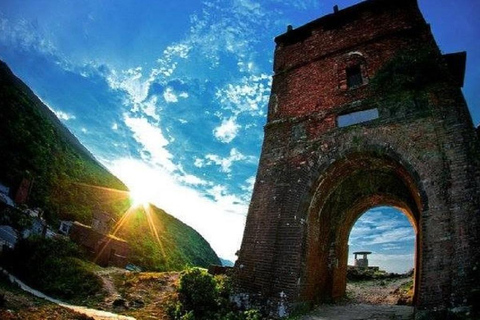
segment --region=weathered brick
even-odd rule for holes
[[[430,50],[441,66],[446,66],[429,28],[422,15],[415,0],[368,0],[311,22],[276,38],[273,82],[261,158],[246,224],[243,242],[235,268],[235,278],[238,291],[262,299],[273,311],[280,301],[290,308],[300,303],[338,299],[345,293],[348,236],[355,220],[374,205],[391,205],[401,208],[413,223],[417,236],[415,286],[414,302],[417,309],[443,310],[473,305],[472,294],[479,286],[479,257],[480,177],[478,127],[476,132],[460,89],[447,73],[435,79],[435,84],[413,89],[415,95],[399,89],[394,96],[383,95],[372,89],[376,78],[398,54],[407,50]],[[338,127],[338,116],[372,108],[378,109],[378,118],[346,127]],[[360,70],[361,84],[354,86],[348,76]]]

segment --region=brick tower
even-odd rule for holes
[[[289,27],[287,32],[276,38],[273,81],[261,158],[235,273],[238,297],[253,303],[259,300],[275,316],[283,316],[301,304],[335,300],[345,295],[349,232],[357,218],[373,206],[388,205],[400,209],[411,221],[416,234],[415,255],[415,291],[414,302],[418,316],[436,311],[441,319],[450,312],[478,312],[472,307],[474,299],[478,299],[479,275],[480,160],[478,139],[467,107],[460,89],[463,84],[466,53],[441,54],[415,0],[367,0],[346,9],[338,10],[296,29]]]

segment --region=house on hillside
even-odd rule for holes
[[[14,229],[10,226],[6,225],[0,225],[0,252],[4,251],[4,246],[8,248],[13,249],[18,239],[18,236]]]
[[[114,266],[124,268],[127,263],[129,251],[129,244],[124,240],[109,234],[109,231],[113,224],[114,220],[106,213],[96,213],[92,221],[92,226],[88,226],[75,221],[71,226],[69,232],[70,239],[85,250],[90,260],[103,267]]]
[[[102,234],[109,234],[110,231],[115,222],[115,221],[108,213],[102,212],[96,212],[93,217],[92,224],[92,229]]]
[[[69,235],[71,228],[73,224],[73,221],[69,221],[64,220],[60,221],[59,232],[64,235],[67,236]]]
[[[14,207],[15,205],[14,201],[9,197],[10,188],[0,183],[0,202],[2,202],[9,206]]]

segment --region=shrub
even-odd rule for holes
[[[83,262],[77,257],[81,257],[81,253],[76,245],[68,240],[60,239],[46,239],[38,237],[20,240],[13,251],[6,255],[5,264],[7,268],[18,276],[29,285],[48,294],[62,299],[85,298],[102,290],[102,283],[98,276],[86,268]]]
[[[180,280],[180,284],[178,290],[179,296],[179,300],[185,310],[192,311],[196,319],[201,319],[208,315],[209,313],[217,311],[217,307],[218,289],[214,278],[204,270],[196,268],[192,268],[184,272]]]
[[[230,296],[232,292],[232,284],[230,278],[222,275],[213,277],[204,270],[196,268],[192,268],[183,272],[178,289],[178,301],[171,301],[167,307],[167,312],[172,319],[179,320],[257,320],[264,319],[258,310],[249,310],[245,311],[239,310],[230,302]]]

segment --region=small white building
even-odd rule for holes
[[[73,221],[61,221],[60,223],[59,232],[64,235],[69,235],[71,227],[72,227],[73,223]]]
[[[360,251],[352,253],[354,254],[354,266],[358,268],[369,268],[367,255],[372,253],[373,252],[365,251]],[[358,254],[362,256],[362,258],[358,258]]]
[[[10,226],[6,225],[1,225],[0,228],[0,250],[4,247],[2,246],[6,246],[9,248],[14,248],[17,242],[18,238],[17,234],[14,229]]]

